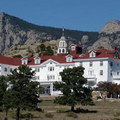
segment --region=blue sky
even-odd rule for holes
[[[0,0],[0,12],[4,11],[5,13],[18,17],[27,21],[38,25],[47,26],[57,27],[62,28],[63,26],[67,29],[71,29],[85,31],[97,31],[101,30],[106,23],[111,20],[118,19],[116,20],[120,20],[120,0]]]

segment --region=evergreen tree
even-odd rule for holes
[[[44,44],[41,44],[40,46],[41,52],[45,51],[46,48]]]
[[[91,104],[92,103],[91,94],[91,89],[87,87],[85,87],[86,82],[87,84],[87,79],[83,77],[84,72],[84,68],[80,66],[80,67],[69,68],[62,70],[64,71],[60,73],[60,74],[62,78],[62,82],[56,82],[54,85],[56,89],[60,90],[63,94],[63,96],[60,96],[55,99],[55,103],[61,104],[63,105],[67,105],[71,106],[71,111],[74,111],[74,108],[77,103],[79,103],[83,105]]]
[[[54,51],[52,50],[50,46],[49,45],[44,53],[44,55],[54,55]]]
[[[32,80],[33,76],[34,78],[34,74],[35,72],[30,70],[32,69],[28,67],[29,66],[23,65],[13,70],[11,75],[8,75],[9,86],[8,93],[7,92],[4,98],[4,103],[6,108],[12,107],[10,108],[16,108],[16,120],[19,120],[20,112],[20,110],[31,109],[36,109],[38,101],[39,89],[39,83],[35,81]],[[10,98],[9,96],[10,93]],[[9,105],[10,103],[10,107]]]
[[[6,77],[4,76],[0,76],[0,110],[2,110],[3,106],[3,97],[6,91],[7,86]]]

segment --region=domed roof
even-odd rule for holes
[[[66,40],[65,36],[61,36],[60,40]]]

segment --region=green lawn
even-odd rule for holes
[[[68,106],[63,106],[55,104],[54,103],[53,101],[43,101],[38,105],[43,111],[44,112],[30,111],[22,111],[22,114],[30,113],[32,113],[28,115],[30,115],[32,114],[34,118],[32,119],[21,119],[24,120],[120,120],[120,102],[96,102],[94,106],[85,106],[77,105],[76,108],[80,108],[85,110],[87,111],[82,111],[86,113],[74,113],[69,111],[70,109],[70,107]],[[14,120],[15,118],[15,111],[10,111],[8,115],[8,120]],[[0,115],[0,120],[4,120],[5,113],[3,112],[1,112]],[[88,108],[88,112],[87,110]]]

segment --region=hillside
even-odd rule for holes
[[[62,35],[62,31],[61,28],[57,28],[41,26],[35,25],[27,22],[21,19],[7,14],[3,12],[0,15],[0,51],[2,55],[5,55],[9,50],[12,46],[17,45],[28,45],[39,42],[44,41],[57,40]],[[84,44],[84,49],[91,45],[97,40],[98,34],[97,32],[87,32],[72,30],[65,30],[65,35],[68,41],[71,41],[75,43],[79,43]],[[87,40],[85,37],[82,36],[87,36]]]
[[[60,37],[61,37],[62,33],[62,29],[60,28],[48,27],[44,26],[40,26],[33,24],[32,24],[21,19],[7,14],[3,12],[0,15],[0,49],[1,55],[11,56],[19,54],[21,54],[24,56],[28,55],[30,53],[26,52],[30,50],[27,49],[30,48],[34,51],[34,53],[36,56],[35,49],[36,44],[41,44],[41,42],[48,42],[45,44],[49,44],[50,41],[54,41],[55,51]],[[87,32],[83,31],[71,30],[65,29],[65,36],[67,40],[68,44],[69,42],[81,44],[83,47],[84,51],[91,49],[99,49],[103,48],[111,50],[114,47],[118,47],[119,49],[120,43],[120,21],[116,20],[111,20],[113,21],[109,21],[99,32]],[[19,50],[13,49],[17,46],[18,46]],[[20,51],[24,49],[24,51]]]

